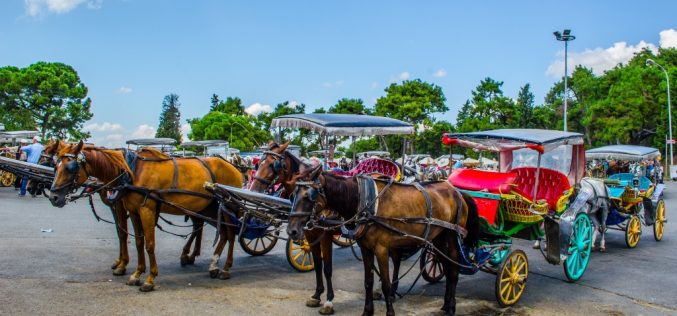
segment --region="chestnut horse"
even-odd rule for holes
[[[112,181],[126,172],[132,183],[125,186],[126,193],[119,200],[128,212],[137,236],[136,241],[138,260],[137,270],[129,277],[128,285],[141,285],[140,279],[146,268],[144,248],[149,257],[150,273],[139,290],[145,292],[153,290],[155,277],[159,274],[155,254],[155,228],[160,212],[176,215],[184,215],[216,217],[218,211],[213,196],[203,188],[203,182],[210,181],[238,187],[242,182],[242,175],[233,165],[220,158],[209,158],[202,160],[194,158],[173,159],[153,149],[144,148],[137,162],[136,173],[132,172],[121,151],[98,148],[85,148],[82,142],[76,145],[66,145],[58,149],[57,154],[58,160],[55,177],[51,190],[50,200],[56,207],[65,204],[67,194],[84,183],[88,176],[93,176],[105,183]],[[221,237],[210,266],[210,275],[215,276],[213,272],[220,253],[226,242],[230,241],[228,257],[222,273],[223,278],[229,277],[228,271],[232,264],[233,247],[235,234],[229,225],[222,225],[223,229],[219,231]]]
[[[389,271],[389,257],[396,248],[422,247],[429,241],[439,252],[440,258],[445,265],[446,288],[442,310],[448,315],[455,315],[456,305],[455,294],[460,267],[454,262],[459,262],[460,242],[459,238],[463,237],[463,243],[470,247],[476,247],[479,237],[479,219],[476,206],[470,197],[463,196],[447,182],[423,183],[419,185],[408,185],[376,180],[377,192],[376,201],[371,202],[375,208],[374,214],[365,215],[365,211],[359,210],[359,191],[357,177],[343,178],[322,171],[321,165],[293,177],[296,185],[287,232],[291,239],[299,240],[304,237],[304,229],[310,220],[316,223],[322,210],[328,209],[337,213],[345,219],[354,219],[358,223],[365,221],[357,241],[362,253],[365,276],[365,298],[364,315],[372,315],[374,311],[372,291],[373,283],[374,255],[376,256],[388,315],[394,315],[393,303],[395,294],[391,283]]]
[[[315,276],[315,292],[306,302],[307,307],[321,307],[318,312],[323,315],[330,315],[334,313],[334,289],[332,285],[333,263],[332,256],[334,251],[333,240],[334,235],[341,233],[340,227],[330,231],[321,228],[306,230],[305,239],[310,245],[310,251],[313,261]],[[250,189],[255,192],[270,192],[272,187],[281,183],[284,190],[280,196],[287,199],[296,188],[293,177],[297,175],[311,167],[286,150],[290,142],[280,145],[272,141],[268,146],[268,149],[261,160]],[[393,275],[397,276],[400,268],[400,259],[402,254],[395,250],[390,254],[393,260]],[[323,273],[327,283],[327,300],[322,304],[321,297],[325,290],[324,286]],[[325,210],[324,216],[330,218],[338,218],[332,211]],[[375,299],[379,299],[383,296],[379,290],[375,290],[373,294]],[[394,283],[394,290],[397,290],[397,283]]]
[[[117,201],[111,201],[106,197],[110,190],[100,190],[99,195],[101,200],[105,205],[109,207],[113,216],[113,222],[116,228],[119,244],[119,253],[111,267],[114,276],[123,276],[126,272],[126,268],[129,262],[129,256],[127,243],[128,237],[127,212],[121,202]],[[202,227],[204,221],[196,218],[191,218],[193,221],[193,231],[184,247],[180,258],[182,267],[188,264],[194,264],[195,258],[199,256],[201,247]],[[62,141],[55,141],[51,138],[49,142],[45,147],[43,151],[43,161],[53,167],[54,165],[54,157],[57,153],[59,148],[67,144]],[[197,240],[193,249],[192,253],[189,251],[194,240]],[[93,148],[96,146],[86,144],[84,148]],[[122,151],[125,149],[115,149]]]

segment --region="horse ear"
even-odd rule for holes
[[[279,150],[280,148],[279,152],[281,152],[285,151],[290,143],[289,141],[279,146]]]
[[[75,153],[77,153],[81,152],[81,151],[84,146],[84,143],[81,139],[77,145],[76,145],[75,149]]]
[[[318,178],[322,171],[322,166],[323,165],[319,164],[318,165],[310,169],[309,176],[310,179],[314,180]]]

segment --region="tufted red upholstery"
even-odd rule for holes
[[[378,158],[369,158],[361,161],[352,169],[348,171],[333,171],[333,173],[338,175],[345,176],[352,176],[360,174],[364,174],[377,173],[392,177],[398,179],[400,170],[398,166],[392,161]]]
[[[517,174],[510,172],[504,173],[472,169],[458,168],[448,177],[448,181],[457,188],[474,191],[483,191],[485,190],[491,193],[510,193],[510,184],[514,183],[517,176]]]
[[[568,190],[570,187],[569,181],[566,175],[558,171],[545,168],[540,168],[538,191],[536,195],[536,200],[545,199],[548,203],[550,209],[554,210],[560,197],[563,195],[564,191]],[[516,173],[517,177],[515,182],[516,186],[512,189],[529,200],[533,199],[533,192],[536,179],[536,172],[537,168],[533,167],[525,167],[521,168],[514,168],[511,172]]]

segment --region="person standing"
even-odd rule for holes
[[[23,151],[26,155],[27,159],[26,162],[34,164],[38,164],[42,154],[44,147],[39,141],[39,137],[35,136],[31,145],[21,147],[21,151]],[[26,194],[27,185],[28,181],[28,177],[23,176],[19,196],[24,197]]]

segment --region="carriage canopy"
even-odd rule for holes
[[[656,148],[633,145],[610,145],[592,149],[586,151],[586,159],[589,160],[599,159],[604,160],[629,160],[633,161],[648,160],[652,160],[660,157],[661,155],[660,151]]]
[[[405,122],[385,117],[353,114],[293,114],[278,117],[272,120],[271,127],[290,128],[302,128],[311,130],[325,135],[346,136],[368,136],[381,135],[414,134],[414,125]]]

